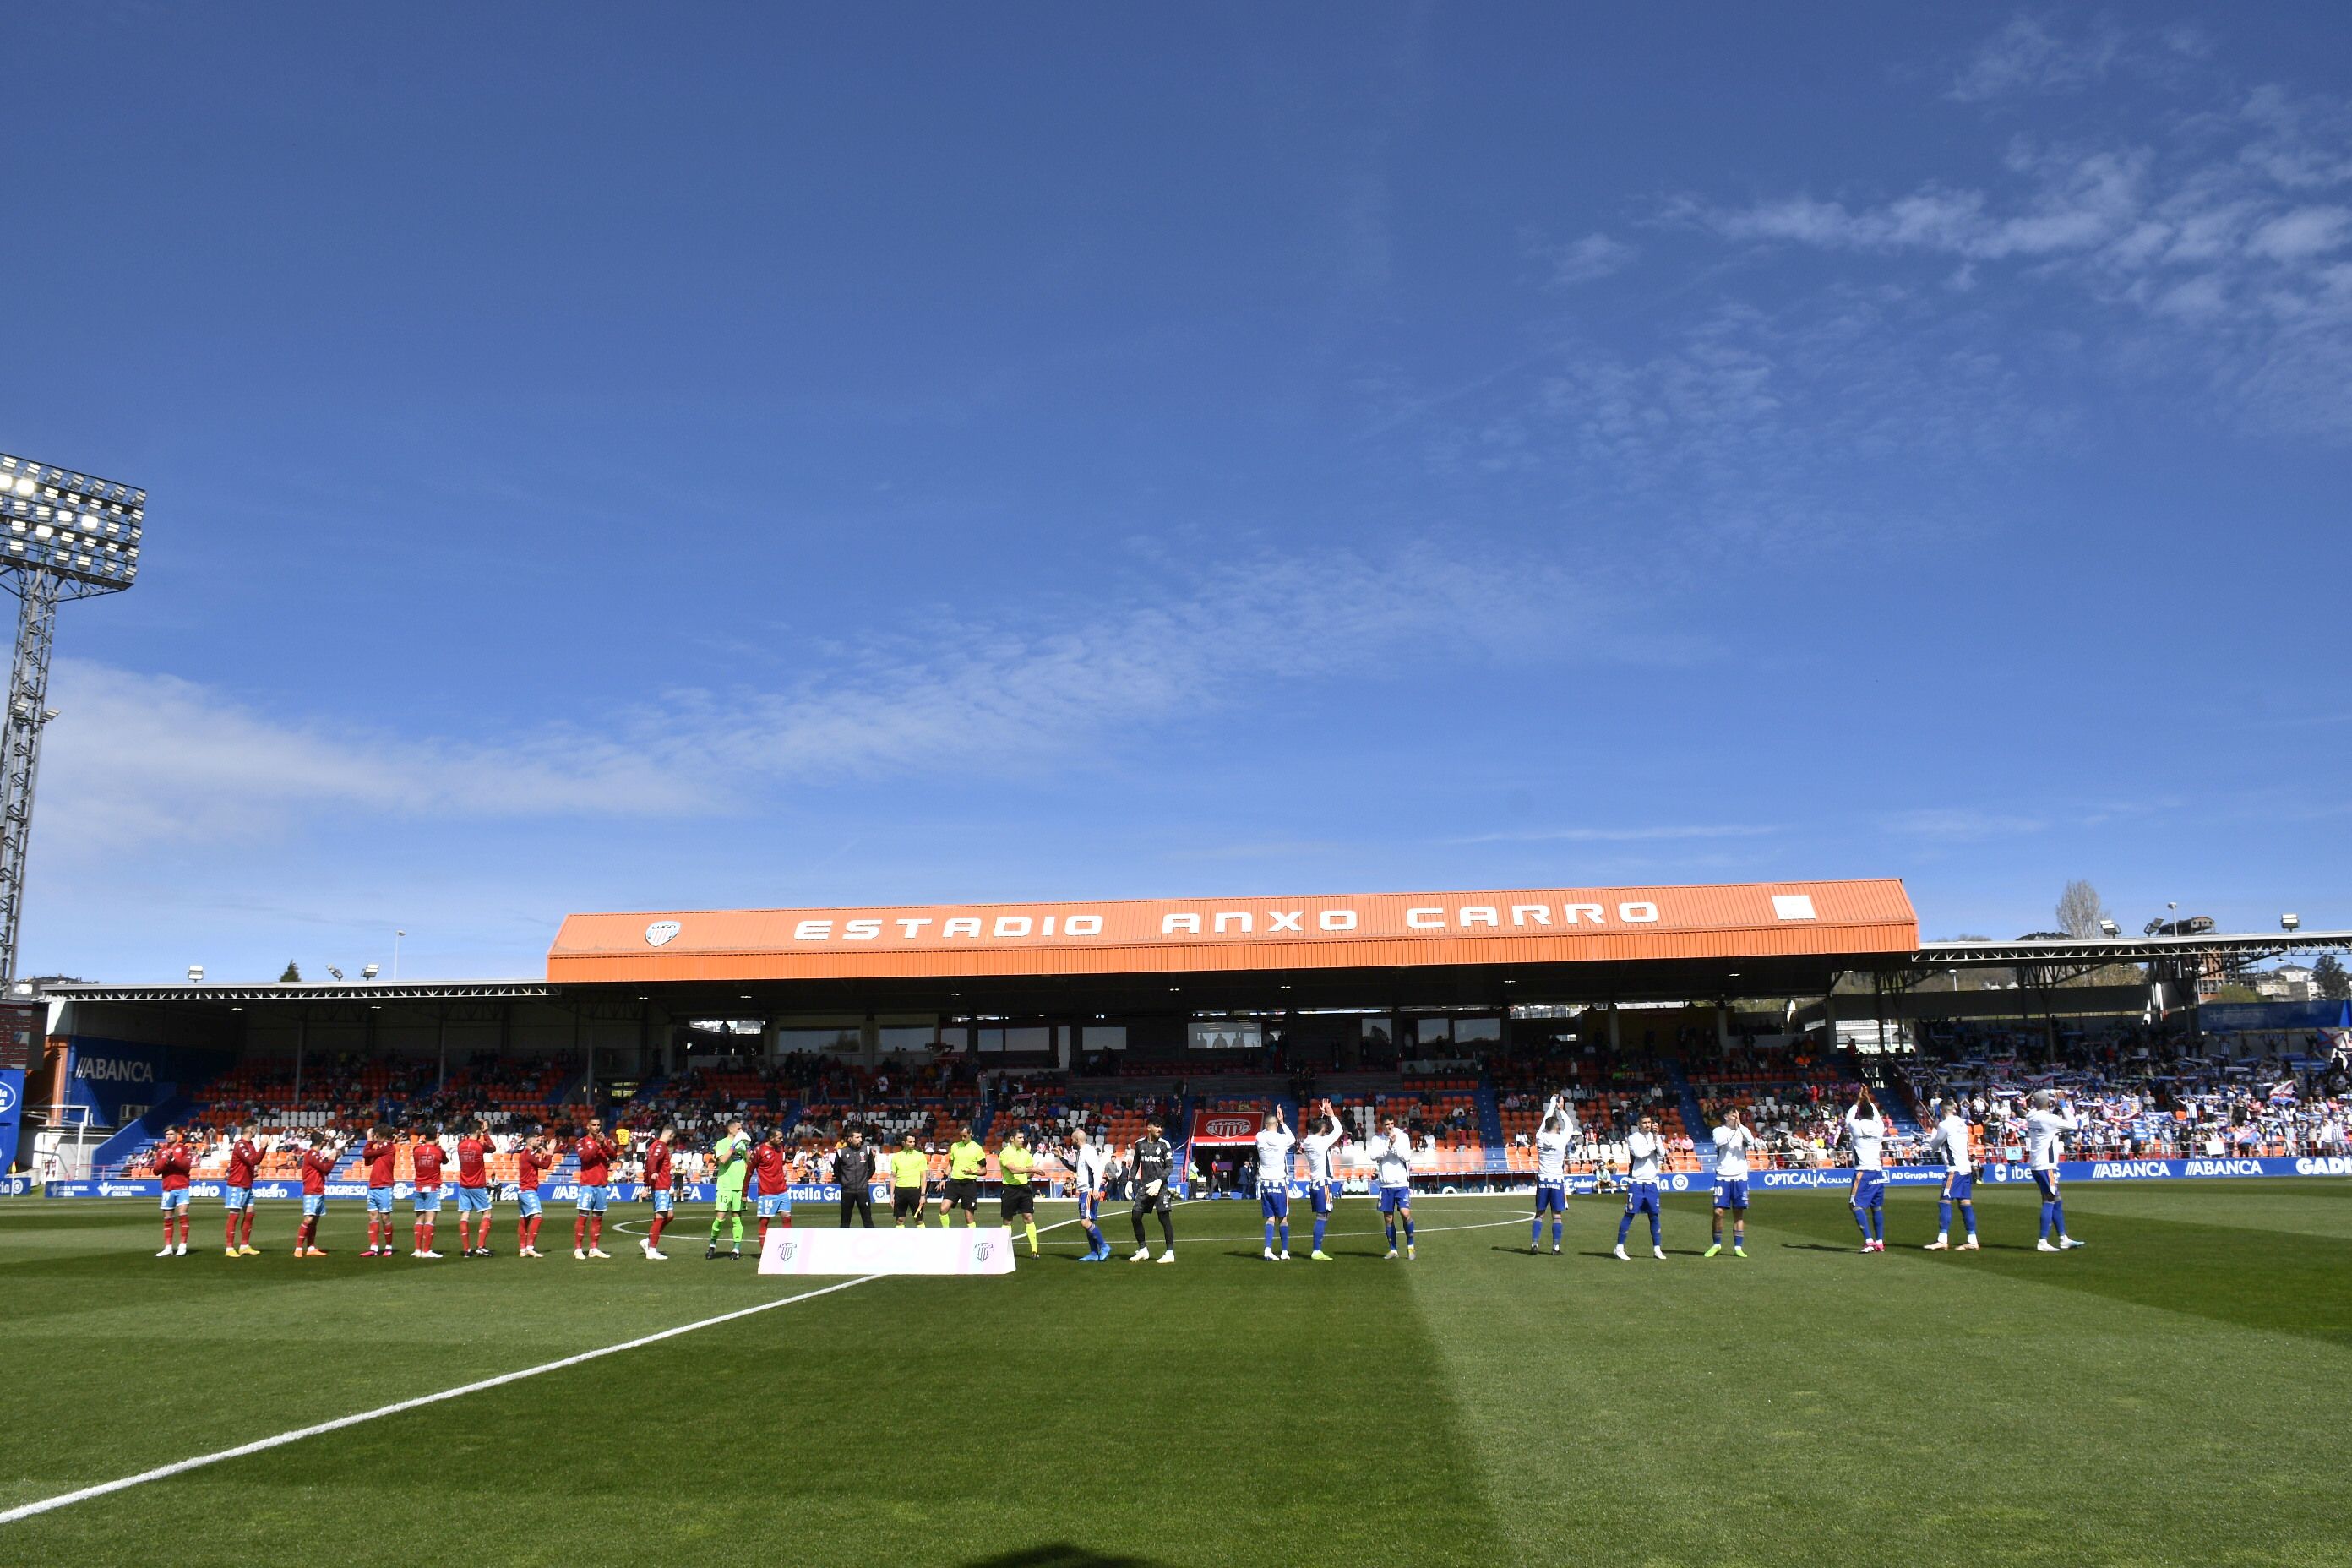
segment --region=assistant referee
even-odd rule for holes
[[[840,1228],[850,1228],[854,1214],[860,1218],[865,1228],[873,1228],[871,1185],[875,1171],[874,1151],[865,1142],[863,1129],[853,1127],[848,1131],[846,1143],[837,1150],[835,1162],[835,1175],[840,1188]]]
[[[949,1170],[940,1213],[940,1226],[948,1226],[956,1210],[962,1210],[968,1226],[976,1228],[978,1205],[987,1161],[986,1150],[977,1138],[973,1125],[966,1123],[961,1135],[949,1149]]]
[[[1034,1219],[1034,1195],[1032,1179],[1035,1157],[1026,1143],[1024,1132],[1016,1129],[997,1153],[1001,1177],[1000,1206],[1001,1221],[1009,1230],[1014,1224],[1017,1215],[1024,1222],[1031,1257],[1038,1256],[1037,1231]]]
[[[892,1175],[894,1223],[902,1228],[910,1219],[918,1226],[921,1226],[929,1169],[929,1157],[917,1148],[916,1134],[910,1130],[904,1134],[900,1149],[891,1155],[889,1163]]]

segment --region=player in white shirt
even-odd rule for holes
[[[1748,1152],[1759,1146],[1759,1142],[1745,1125],[1741,1111],[1736,1106],[1724,1111],[1724,1123],[1713,1129],[1712,1139],[1716,1163],[1714,1190],[1712,1242],[1703,1256],[1712,1258],[1723,1250],[1723,1221],[1727,1210],[1734,1215],[1731,1247],[1735,1256],[1744,1258],[1744,1226],[1748,1202]]]
[[[1547,1104],[1544,1119],[1535,1137],[1538,1163],[1534,1215],[1531,1221],[1529,1252],[1538,1253],[1546,1213],[1551,1214],[1552,1252],[1559,1255],[1568,1194],[1567,1162],[1576,1131],[1576,1121],[1563,1096],[1556,1095]]]
[[[1083,1126],[1071,1130],[1073,1181],[1078,1205],[1078,1219],[1088,1240],[1087,1250],[1079,1262],[1100,1262],[1108,1260],[1112,1250],[1098,1224],[1099,1209],[1107,1189],[1111,1156],[1107,1145],[1089,1137]]]
[[[2059,1100],[2048,1089],[2035,1090],[2031,1099],[2031,1109],[2024,1121],[2028,1161],[2042,1199],[2037,1251],[2055,1252],[2081,1247],[2083,1243],[2072,1239],[2066,1233],[2057,1166],[2063,1155],[2063,1134],[2080,1130],[2081,1122],[2071,1106]]]
[[[1929,1250],[1950,1250],[1949,1229],[1954,1205],[1958,1207],[1965,1222],[1966,1237],[1958,1250],[1979,1249],[1972,1198],[1974,1167],[1969,1123],[1960,1113],[1960,1102],[1953,1101],[1930,1108],[1937,1118],[1929,1131],[1924,1150],[1927,1158],[1940,1161],[1945,1170],[1939,1201],[1939,1229],[1936,1239],[1924,1247]]]
[[[1256,1183],[1260,1197],[1265,1236],[1264,1256],[1267,1260],[1287,1261],[1288,1203],[1293,1152],[1297,1140],[1287,1126],[1282,1106],[1275,1104],[1256,1138]],[[1276,1248],[1278,1231],[1279,1251]]]
[[[1884,1208],[1887,1180],[1883,1161],[1883,1150],[1889,1125],[1865,1085],[1843,1118],[1845,1136],[1853,1152],[1856,1167],[1849,1201],[1863,1238],[1862,1250],[1866,1253],[1884,1253]]]
[[[1332,1261],[1323,1248],[1328,1221],[1334,1206],[1339,1184],[1334,1163],[1334,1150],[1344,1139],[1344,1128],[1330,1100],[1327,1098],[1320,1102],[1321,1127],[1305,1133],[1298,1142],[1306,1165],[1305,1174],[1314,1215],[1311,1260]]]
[[[1627,1163],[1627,1205],[1619,1227],[1614,1255],[1619,1260],[1631,1260],[1625,1249],[1626,1239],[1636,1215],[1647,1213],[1654,1258],[1664,1260],[1659,1181],[1664,1148],[1654,1116],[1644,1114],[1625,1142]]]
[[[1389,1243],[1387,1258],[1398,1258],[1397,1232],[1400,1216],[1403,1226],[1403,1255],[1407,1261],[1414,1258],[1413,1226],[1411,1205],[1411,1136],[1391,1118],[1384,1123],[1382,1135],[1374,1141],[1369,1152],[1375,1164],[1379,1200]]]

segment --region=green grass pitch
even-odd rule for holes
[[[1610,1258],[1618,1204],[1579,1199],[1562,1258],[1528,1256],[1523,1199],[1424,1198],[1419,1260],[1383,1262],[1371,1205],[1344,1204],[1329,1265],[1260,1261],[1255,1205],[1228,1202],[1182,1207],[1175,1267],[1077,1266],[1074,1226],[1009,1279],[881,1280],[0,1525],[0,1563],[692,1563],[1087,1565],[1276,1563],[2063,1565],[2352,1564],[2352,1181],[2074,1186],[2068,1216],[2084,1251],[2035,1254],[2031,1190],[1985,1194],[1982,1254],[1928,1255],[1933,1192],[1893,1194],[1888,1254],[1864,1257],[1839,1194],[1759,1194],[1746,1259],[1706,1259],[1703,1199],[1671,1199],[1665,1262]],[[515,1259],[509,1206],[496,1260],[360,1260],[361,1205],[331,1209],[323,1262],[289,1257],[295,1205],[265,1205],[257,1260],[219,1257],[219,1205],[199,1203],[189,1258],[156,1261],[154,1215],[145,1205],[27,1200],[0,1204],[0,1300],[7,1307],[0,1510],[184,1458],[624,1341],[811,1288],[700,1259],[700,1215],[671,1231],[671,1263],[647,1265],[625,1235],[609,1263],[569,1258],[570,1210],[551,1205],[543,1262]]]

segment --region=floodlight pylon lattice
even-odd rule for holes
[[[26,869],[43,731],[56,714],[46,706],[57,610],[60,602],[121,591],[135,584],[143,530],[146,492],[131,487],[0,453],[0,582],[21,600],[5,713],[0,713],[0,988],[13,983],[16,975]]]

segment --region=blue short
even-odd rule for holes
[[[367,1192],[365,1206],[370,1213],[393,1213],[394,1203],[393,1188],[371,1186]]]
[[[1410,1208],[1412,1190],[1409,1186],[1383,1186],[1379,1189],[1379,1202],[1381,1214],[1387,1215]]]
[[[1564,1214],[1568,1204],[1568,1189],[1564,1179],[1542,1179],[1537,1184],[1535,1194],[1535,1212],[1538,1215],[1549,1210]]]
[[[602,1184],[578,1186],[574,1205],[577,1212],[601,1214],[606,1211],[609,1194],[608,1186]]]
[[[224,1209],[228,1212],[237,1212],[248,1209],[253,1205],[253,1193],[251,1187],[225,1186],[223,1190]]]
[[[1289,1207],[1289,1195],[1286,1183],[1263,1187],[1260,1192],[1262,1218],[1286,1220]]]
[[[437,1213],[442,1204],[442,1192],[438,1187],[415,1189],[412,1195],[413,1212],[420,1214]]]
[[[1076,1195],[1078,1217],[1084,1221],[1093,1221],[1098,1217],[1101,1199],[1092,1191],[1081,1191]]]
[[[673,1193],[666,1189],[654,1191],[651,1194],[652,1212],[656,1215],[668,1215],[674,1211],[675,1201]]]
[[[1949,1201],[1968,1201],[1971,1198],[1974,1176],[1971,1172],[1949,1171],[1947,1174],[1943,1197]]]
[[[1883,1208],[1887,1184],[1886,1173],[1883,1171],[1862,1170],[1857,1172],[1858,1184],[1851,1196],[1852,1205],[1856,1208]]]
[[[470,1187],[461,1185],[456,1189],[457,1206],[462,1214],[488,1213],[492,1206],[491,1194],[487,1187]]]
[[[519,1212],[524,1217],[540,1217],[542,1213],[542,1201],[539,1191],[535,1188],[519,1190],[518,1196]]]
[[[322,1215],[326,1204],[326,1196],[322,1194],[305,1194],[301,1200],[301,1213],[306,1217],[317,1217]]]
[[[160,1207],[163,1212],[177,1209],[184,1210],[188,1206],[189,1197],[189,1189],[164,1190],[160,1195]]]
[[[1744,1211],[1748,1205],[1747,1178],[1718,1177],[1715,1183],[1713,1207],[1717,1209]]]
[[[2035,1169],[2032,1173],[2044,1201],[2055,1201],[2058,1196],[2057,1173],[2053,1169]]]
[[[1630,1215],[1645,1213],[1653,1216],[1661,1215],[1660,1189],[1657,1182],[1633,1182],[1628,1185],[1626,1214]]]
[[[1327,1181],[1317,1181],[1309,1184],[1309,1192],[1315,1215],[1328,1216],[1333,1207],[1333,1184]]]
[[[772,1194],[759,1194],[756,1199],[757,1214],[761,1219],[791,1215],[792,1210],[792,1200],[789,1192]]]

